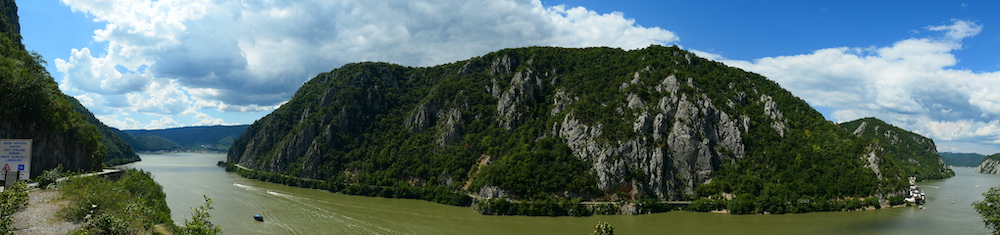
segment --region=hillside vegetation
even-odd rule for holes
[[[856,135],[867,138],[872,138],[879,142],[880,148],[884,151],[884,155],[892,158],[895,162],[904,163],[898,165],[903,175],[917,177],[918,180],[951,178],[956,173],[949,169],[938,153],[933,140],[928,138],[894,126],[875,118],[863,118],[857,120],[840,124],[840,126]]]
[[[974,172],[978,173],[993,174],[1000,174],[1000,153],[996,153],[998,154],[994,154],[987,156],[985,156],[983,160],[978,164]]]
[[[101,136],[101,142],[106,150],[106,156],[103,162],[105,166],[111,166],[140,161],[140,157],[136,154],[134,149],[120,136],[123,133],[118,129],[109,127],[100,121],[76,99],[72,97],[66,96],[66,98],[71,103],[74,110],[82,115],[86,121],[96,127]]]
[[[952,166],[975,167],[979,165],[983,160],[986,156],[981,154],[973,153],[960,153],[944,152],[939,153],[941,157],[947,165]]]
[[[102,142],[102,136],[97,127],[87,121],[84,115],[74,110],[73,103],[58,89],[58,85],[44,68],[45,62],[38,53],[26,51],[22,43],[17,20],[17,9],[13,0],[4,0],[0,5],[0,62],[0,138],[33,139],[31,176],[37,176],[43,171],[61,165],[72,170],[88,171],[100,169],[108,151]]]
[[[762,76],[706,60],[678,48],[657,46],[631,51],[608,48],[576,49],[537,47],[502,50],[465,61],[418,69],[379,62],[351,64],[320,74],[303,85],[288,103],[251,125],[232,147],[226,161],[259,171],[253,174],[293,184],[308,183],[309,187],[340,189],[339,184],[379,191],[365,195],[394,196],[377,192],[414,187],[433,188],[482,197],[527,201],[563,204],[581,201],[650,201],[707,198],[722,200],[722,207],[741,207],[733,213],[792,212],[829,209],[825,207],[786,208],[786,202],[819,202],[841,198],[884,198],[901,193],[906,186],[904,171],[899,168],[911,163],[887,156],[876,139],[859,137],[829,121],[803,101]],[[510,208],[517,213],[560,214]],[[476,206],[489,214],[490,202]],[[565,211],[559,206],[538,210]],[[626,209],[611,213],[636,213]]]

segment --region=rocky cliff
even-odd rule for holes
[[[440,186],[489,198],[539,199],[581,197],[594,200],[633,200],[646,198],[674,200],[703,196],[730,194],[794,197],[809,195],[826,198],[872,195],[876,193],[901,190],[905,185],[899,175],[876,175],[893,162],[876,149],[873,140],[858,137],[826,120],[803,101],[762,76],[700,58],[676,47],[655,46],[633,51],[607,48],[566,49],[537,47],[503,50],[465,61],[425,68],[414,68],[382,63],[349,64],[314,78],[302,86],[287,104],[251,125],[230,149],[227,161],[262,171],[349,184],[392,186]]]
[[[994,154],[985,157],[975,170],[976,173],[995,174],[1000,174],[1000,154]]]
[[[3,18],[0,22],[0,53],[0,104],[0,138],[9,139],[33,139],[32,162],[31,176],[38,176],[42,171],[62,165],[69,170],[83,171],[98,170],[107,151],[100,141],[100,134],[94,125],[87,123],[82,114],[75,111],[70,101],[58,88],[57,84],[48,74],[42,65],[43,61],[35,54],[25,51],[19,33],[19,25],[17,21],[16,6],[12,0],[5,0],[0,5],[0,12]]]
[[[933,140],[915,133],[896,127],[876,118],[863,118],[854,121],[838,124],[842,127],[856,135],[867,138],[877,139],[878,148],[884,150],[883,156],[891,158],[898,162],[899,174],[912,176],[916,176],[918,180],[933,179],[941,179],[954,176],[954,172],[948,168],[943,159],[938,153]]]

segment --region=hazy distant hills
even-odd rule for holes
[[[122,136],[137,151],[172,151],[195,150],[226,151],[236,138],[243,134],[248,125],[239,125],[237,126],[210,126],[188,127],[154,130],[124,130],[123,132],[129,136]]]
[[[941,157],[947,165],[955,166],[974,167],[978,166],[983,160],[986,156],[981,154],[973,153],[959,153],[945,152],[941,152],[940,155]]]

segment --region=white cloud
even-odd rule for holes
[[[715,54],[716,59],[724,63],[759,73],[777,82],[783,87],[812,104],[830,107],[836,110],[831,118],[837,121],[848,121],[863,117],[874,116],[893,124],[938,140],[955,141],[983,144],[1000,143],[1000,94],[1000,72],[975,72],[953,68],[958,62],[953,53],[962,49],[962,40],[977,35],[982,29],[982,25],[968,21],[954,20],[951,25],[929,26],[925,30],[944,33],[935,37],[904,39],[889,46],[878,48],[831,48],[817,50],[809,54],[762,58],[751,61],[726,60]]]
[[[229,112],[256,112],[270,110],[288,100],[295,90],[310,77],[351,62],[368,61],[383,61],[412,66],[428,66],[466,59],[504,48],[530,46],[554,46],[575,47],[606,46],[633,49],[655,44],[670,44],[680,40],[672,32],[656,27],[642,27],[620,13],[601,14],[582,7],[545,6],[538,0],[424,0],[420,1],[400,0],[381,1],[341,0],[277,1],[137,0],[110,1],[95,0],[61,0],[75,11],[93,16],[94,21],[107,24],[95,32],[94,41],[106,45],[107,54],[93,55],[90,48],[74,49],[69,58],[55,60],[58,70],[63,73],[61,88],[71,94],[88,94],[95,104],[90,106],[106,115],[124,111],[174,116],[188,109],[213,109]],[[155,125],[164,125],[172,123],[159,118]],[[126,119],[115,122],[133,126]]]

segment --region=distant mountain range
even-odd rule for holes
[[[979,165],[983,160],[986,156],[981,154],[973,153],[959,153],[945,152],[941,152],[940,155],[941,157],[947,165],[954,166],[975,167]]]
[[[235,139],[242,135],[248,125],[238,125],[236,126],[209,126],[187,127],[153,130],[124,130],[121,137],[127,142],[137,151],[145,152],[154,151],[213,151],[226,152]]]

